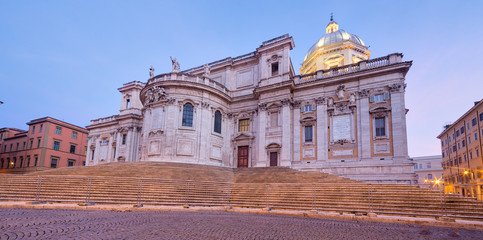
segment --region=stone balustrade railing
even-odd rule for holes
[[[382,57],[374,59],[367,60],[352,64],[333,68],[325,70],[320,70],[316,72],[304,75],[299,76],[295,76],[294,80],[296,84],[322,79],[355,72],[371,69],[389,65],[401,62],[402,58],[402,54],[398,53],[394,53],[387,56]]]
[[[221,91],[226,94],[228,93],[228,89],[222,84],[211,79],[207,77],[201,77],[189,74],[183,73],[177,73],[171,72],[173,73],[169,73],[156,76],[148,80],[148,81],[147,85],[154,84],[152,83],[163,81],[181,81],[197,83],[202,84]]]
[[[102,118],[97,119],[93,120],[91,120],[91,125],[103,123],[108,122],[115,120],[116,120],[119,115],[113,115],[113,116]]]

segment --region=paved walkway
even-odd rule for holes
[[[195,211],[122,211],[91,210],[43,209],[9,208],[0,208],[0,239],[482,239],[483,230],[475,230],[406,224],[332,219],[314,218],[229,212]]]

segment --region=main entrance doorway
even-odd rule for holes
[[[278,153],[276,152],[270,152],[270,166],[277,166],[278,160]]]
[[[247,168],[248,166],[248,146],[239,146],[238,149],[238,168]]]

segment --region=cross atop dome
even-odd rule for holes
[[[333,13],[331,13],[331,16],[330,21],[326,28],[326,32],[327,34],[330,33],[337,31],[338,31],[339,27],[339,26],[333,19]]]

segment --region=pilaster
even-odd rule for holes
[[[406,115],[404,93],[404,89],[401,85],[395,84],[396,86],[390,87],[391,93],[391,110],[392,123],[391,123],[393,143],[394,159],[394,163],[399,163],[403,162],[408,159],[407,133],[406,130]]]
[[[291,133],[291,126],[294,124],[291,122],[290,109],[290,104],[288,100],[284,101],[282,101],[283,106],[282,107],[282,142],[280,158],[280,165],[282,166],[286,166],[290,167],[291,165],[291,142],[292,138]]]
[[[316,137],[317,135],[317,153],[318,161],[327,161],[328,159],[328,136],[327,113],[327,107],[326,103],[325,98],[318,98],[317,100],[316,98],[317,110],[317,127],[316,125],[317,132]]]
[[[300,144],[300,133],[301,129],[300,120],[300,101],[296,101],[293,105],[293,114],[294,118],[293,131],[293,149],[294,147],[293,154],[293,161],[295,162],[299,162],[300,160],[300,153],[301,149]]]

